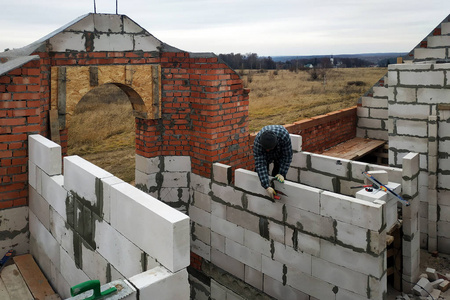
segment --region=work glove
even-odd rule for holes
[[[268,194],[271,198],[272,199],[274,199],[274,197],[276,194],[275,190],[271,187],[268,187],[266,190]]]
[[[278,181],[281,183],[284,183],[284,178],[281,174],[277,174],[275,177],[277,180]]]

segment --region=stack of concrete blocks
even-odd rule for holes
[[[230,184],[231,167],[217,163],[213,165],[213,179],[206,178],[191,174],[192,201],[189,210],[192,225],[191,234],[191,250],[206,261],[201,270],[211,277],[210,296],[206,285],[197,289],[196,299],[224,299],[228,295],[235,293],[247,299],[265,296],[261,292],[277,299],[343,299],[383,299],[387,290],[386,271],[386,246],[387,216],[386,193],[380,191],[369,201],[342,194],[357,194],[350,187],[364,183],[362,171],[375,170],[384,170],[394,182],[402,182],[402,169],[384,167],[301,152],[301,139],[291,135],[294,152],[293,162],[285,184],[276,183],[276,188],[288,194],[276,202],[270,201],[260,183],[256,173],[241,169],[235,170],[235,186]],[[397,205],[390,205],[391,209],[397,212]],[[223,274],[231,274],[231,278]]]
[[[137,299],[139,293],[142,297],[150,299],[150,295],[158,295],[157,299],[189,299],[188,275],[186,269],[189,264],[189,218],[185,215],[143,192],[115,177],[111,174],[77,156],[64,157],[64,175],[62,175],[62,162],[60,146],[39,135],[29,135],[29,182],[30,186],[29,221],[31,253],[34,257],[52,285],[62,297],[69,297],[70,287],[91,279],[98,279],[103,284],[118,279],[127,279],[139,290],[125,299]]]
[[[189,200],[190,198],[189,186],[191,170],[191,160],[189,156],[164,156],[149,158],[136,154],[135,181],[136,187],[148,193],[154,197],[161,200],[165,203],[183,213],[187,214]]]

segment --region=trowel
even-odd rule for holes
[[[72,287],[70,291],[72,297],[66,300],[95,300],[99,299],[104,300],[117,300],[122,299],[126,297],[136,291],[133,286],[125,280],[120,279],[108,283],[100,287],[100,280],[91,280],[84,282]]]

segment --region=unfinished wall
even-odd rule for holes
[[[420,261],[418,223],[410,208],[417,208],[417,178],[419,167],[419,157],[416,153],[405,156],[403,163],[407,169],[380,166],[323,156],[301,151],[302,137],[291,134],[294,156],[285,184],[276,185],[289,196],[271,203],[260,183],[256,173],[238,168],[232,177],[232,167],[217,162],[213,166],[212,179],[189,172],[189,157],[136,158],[138,169],[136,173],[141,182],[140,187],[152,194],[161,194],[187,189],[192,193],[188,201],[179,199],[176,205],[188,211],[191,221],[191,294],[193,299],[225,299],[230,296],[239,299],[253,299],[257,297],[283,299],[307,299],[312,296],[318,299],[329,299],[336,296],[340,299],[382,299],[387,289],[386,276],[386,234],[397,222],[397,198],[384,192],[370,193],[350,188],[365,182],[361,171],[376,170],[386,172],[389,179],[389,186],[414,204],[403,210],[404,218],[403,278],[412,282],[417,279]]]
[[[98,279],[103,284],[118,279],[127,279],[138,287],[141,297],[154,290],[159,290],[160,299],[189,299],[189,289],[186,268],[189,264],[189,218],[152,197],[77,156],[64,157],[64,176],[61,172],[61,147],[39,135],[29,135],[29,181],[30,201],[29,210],[30,248],[32,254],[53,286],[62,297],[70,297],[70,287],[91,279]],[[138,299],[135,293],[131,299]]]
[[[433,251],[437,250],[444,253],[450,253],[450,237],[448,233],[450,229],[450,193],[448,157],[449,150],[447,141],[449,137],[447,125],[450,121],[448,111],[450,103],[449,69],[450,49],[449,38],[450,34],[450,16],[448,16],[404,58],[404,62],[389,66],[388,72],[360,101],[357,112],[358,116],[357,136],[389,141],[389,165],[402,168],[402,158],[412,151],[420,154],[420,176],[418,176],[420,205],[418,212],[420,216],[421,247]]]
[[[389,86],[394,90],[394,97],[389,99],[391,103],[389,107],[389,147],[390,162],[394,165],[399,165],[403,156],[410,150],[417,152],[421,157],[421,173],[419,179],[421,205],[420,209],[422,240],[421,245],[431,251],[437,250],[446,253],[450,253],[450,212],[449,191],[450,169],[448,153],[450,152],[449,137],[450,107],[450,90],[449,79],[450,63],[423,63],[418,64],[399,64],[389,66]]]
[[[389,206],[382,200],[391,201],[384,193],[365,195],[373,198],[369,201],[334,193],[322,188],[287,181],[276,186],[289,196],[272,203],[266,196],[265,190],[261,187],[256,173],[240,169],[235,172],[236,183],[232,185],[228,182],[230,169],[227,165],[215,164],[212,180],[194,175],[190,178],[193,198],[189,211],[192,223],[192,250],[196,255],[192,266],[211,277],[211,282],[192,281],[196,299],[225,299],[226,295],[238,294],[244,299],[269,299],[268,295],[277,299],[307,299],[311,296],[318,299],[382,299],[387,291],[386,272],[386,237],[388,214],[397,213],[397,205]],[[305,153],[296,153],[312,161],[312,170],[316,170],[316,182],[332,181],[336,179],[334,168],[326,170],[324,165],[333,166],[327,158]],[[361,170],[372,169],[377,166],[348,162],[344,162],[343,170],[346,174],[337,177],[345,177],[356,185],[362,180]],[[418,278],[418,243],[405,245],[405,256],[412,257],[407,251],[414,252],[414,262],[405,267],[405,278]],[[303,171],[313,177],[313,173],[304,166]],[[390,170],[395,173],[402,170]]]

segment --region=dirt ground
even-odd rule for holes
[[[439,273],[445,275],[450,273],[450,255],[439,253],[437,257],[433,257],[428,251],[421,249],[421,257],[420,270],[421,274],[424,273],[427,268],[431,268],[435,269]],[[402,293],[395,290],[389,286],[388,289],[388,300],[395,300],[398,295],[402,295]],[[445,299],[446,300],[450,300],[450,289],[445,292],[446,293],[441,293],[439,300]],[[412,295],[412,291],[403,291],[410,296]],[[421,299],[416,296],[416,298],[410,298],[413,299]],[[427,298],[431,300],[431,297]],[[433,300],[438,300],[437,298]]]

